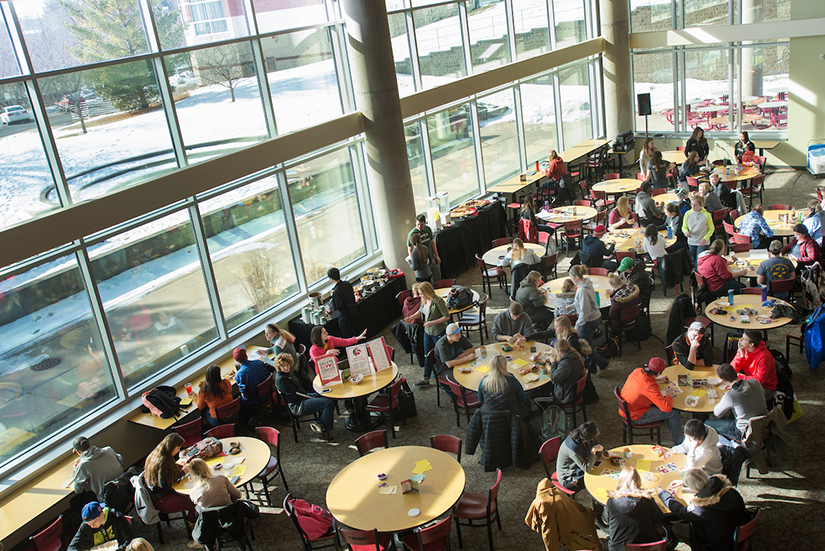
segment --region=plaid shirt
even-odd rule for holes
[[[755,211],[751,211],[743,217],[742,221],[738,225],[738,230],[740,234],[750,236],[752,245],[755,249],[760,243],[762,233],[767,237],[773,237],[773,230],[770,228],[762,215]]]

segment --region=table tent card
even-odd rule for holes
[[[343,383],[340,371],[337,366],[337,360],[333,354],[329,354],[317,357],[315,361],[322,387],[325,387],[334,384],[341,384]]]
[[[383,337],[378,338],[366,343],[376,371],[379,372],[392,366],[386,344]]]
[[[370,362],[370,355],[366,344],[357,344],[352,346],[347,347],[346,350],[351,376],[361,375],[366,376],[371,375],[373,371]]]

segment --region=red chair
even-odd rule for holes
[[[725,231],[722,225],[724,220],[728,213],[728,208],[724,208],[716,211],[711,212],[714,225],[714,231],[716,232]]]
[[[759,197],[759,202],[762,203],[763,199],[764,183],[765,175],[761,174],[751,179],[750,186],[744,187],[740,190],[743,196],[749,198],[749,207],[752,207],[754,195]],[[766,207],[769,210],[790,210],[790,205],[774,205]],[[778,209],[778,207],[788,207],[785,209]]]
[[[459,326],[463,329],[470,330],[479,329],[480,337],[480,341],[481,345],[484,345],[484,334],[489,338],[486,322],[486,310],[488,298],[485,294],[484,298],[477,303],[478,309],[477,311],[468,310],[462,314],[458,321]]]
[[[537,235],[538,244],[543,246],[546,253],[546,251],[551,237],[549,232],[539,231]]]
[[[616,260],[619,264],[624,258],[629,257],[635,261],[637,254],[635,250],[629,251],[615,251],[616,256]]]
[[[492,291],[491,280],[495,279],[498,283],[500,288],[506,288],[507,284],[507,279],[506,272],[500,267],[495,267],[488,269],[480,256],[476,253],[475,257],[478,265],[481,271],[482,279],[482,290],[485,291],[485,284],[489,296],[492,296]]]
[[[576,240],[582,241],[583,237],[583,220],[575,220],[573,221],[568,221],[564,222],[564,229],[563,234],[565,247],[565,251],[569,251],[569,245],[571,240],[575,243]]]
[[[470,421],[470,409],[480,407],[482,403],[478,396],[477,392],[464,389],[461,385],[447,378],[444,378],[440,380],[448,385],[452,394],[451,398],[456,415],[457,424],[460,428],[460,408],[465,409],[468,425]]]
[[[29,540],[34,547],[36,551],[60,551],[62,544],[61,538],[63,531],[63,515],[60,515],[52,524],[40,532],[29,538]]]
[[[661,187],[663,188],[653,188],[651,192],[651,196],[655,196],[662,195],[667,193],[667,188]]]
[[[406,289],[396,294],[396,299],[401,307],[403,308],[404,303],[407,298],[411,296],[412,296],[412,294],[411,290],[407,289]]]
[[[620,415],[623,425],[623,444],[625,444],[629,434],[630,445],[634,444],[634,429],[645,430],[649,430],[649,434],[651,441],[654,437],[653,434],[656,430],[656,440],[657,444],[661,445],[661,431],[662,421],[657,421],[643,424],[633,423],[631,420],[628,404],[621,396],[619,387],[614,387],[614,396],[619,404],[620,410],[624,412],[624,416]]]
[[[603,176],[605,181],[610,180],[617,179],[621,178],[619,173],[607,173]]]
[[[509,245],[512,243],[512,239],[508,237],[504,237],[502,238],[498,238],[493,240],[492,243],[492,248],[495,248],[500,246]]]
[[[688,176],[686,178],[689,188],[694,191],[698,189],[698,186],[699,182],[697,178]]]
[[[684,151],[686,150],[686,146],[677,146],[676,150],[679,151]]]
[[[588,209],[591,205],[590,201],[586,200],[575,200],[574,203],[575,206],[588,207]]]
[[[786,204],[773,204],[775,205],[770,205],[766,207],[766,210],[792,210],[793,206]]]
[[[794,296],[793,294],[795,281],[793,277],[788,279],[778,280],[773,280],[768,283],[768,295],[775,297],[777,293],[790,293],[789,295],[788,302],[793,303]]]
[[[278,430],[271,427],[262,426],[256,428],[256,435],[258,439],[266,443],[270,446],[271,456],[269,461],[263,472],[257,476],[254,480],[260,480],[262,484],[262,488],[266,498],[267,506],[273,507],[269,491],[268,484],[271,476],[279,474],[283,483],[285,492],[289,493],[288,485],[284,474],[280,457],[280,434]],[[274,447],[274,455],[271,454]]]
[[[332,520],[332,525],[329,531],[323,535],[317,538],[311,540],[306,533],[301,527],[294,509],[292,503],[294,499],[290,493],[285,498],[283,504],[284,511],[292,521],[301,538],[304,551],[310,551],[318,547],[314,544],[322,543],[322,548],[333,547],[337,550],[339,547],[337,531],[337,524],[334,518]]]
[[[561,444],[561,437],[554,437],[543,443],[539,451],[545,470],[547,477],[556,487],[567,495],[571,497],[577,493],[575,490],[571,490],[563,486],[558,480],[557,473],[555,470],[551,470],[550,463],[556,461]]]
[[[609,270],[605,269],[606,268],[592,267],[594,268],[589,268],[589,275],[598,276],[605,276],[605,277],[609,275]]]
[[[737,244],[751,244],[751,240],[750,236],[744,235],[739,233],[735,233],[731,237],[732,243]]]
[[[666,551],[668,542],[666,539],[664,539],[659,541],[650,543],[638,544],[633,544],[629,543],[625,544],[626,551]]]
[[[613,320],[607,325],[614,337],[618,332],[619,344],[619,355],[622,356],[623,336],[626,332],[634,330],[639,316],[641,312],[641,304],[635,306],[621,309],[619,312],[619,318],[617,327],[613,327]],[[641,342],[637,340],[638,349],[641,351]]]
[[[544,279],[548,280],[552,274],[554,279],[558,277],[557,272],[558,253],[555,253],[551,255],[543,256],[540,260],[540,271]]]
[[[235,424],[223,424],[209,430],[205,434],[206,437],[212,437],[218,439],[226,438],[230,438],[235,436]]]
[[[394,548],[392,534],[388,533],[380,533],[375,529],[368,531],[346,529],[340,528],[338,532],[351,551],[383,551]]]
[[[611,207],[615,204],[615,201],[606,199],[606,195],[605,192],[596,190],[591,190],[592,206],[598,209],[605,209]]]
[[[184,442],[183,447],[186,448],[190,447],[202,439],[203,425],[202,420],[199,416],[196,420],[180,425],[173,426],[174,431],[184,438]]]
[[[724,230],[726,234],[730,237],[737,233],[735,228],[732,224],[723,221],[722,224]]]
[[[216,412],[218,416],[218,420],[223,424],[228,422],[235,423],[240,416],[241,404],[240,396],[227,404],[216,408]]]
[[[434,289],[450,288],[455,285],[456,281],[455,279],[441,279],[434,283]]]
[[[270,374],[265,380],[258,384],[256,388],[258,395],[258,405],[252,407],[252,409],[258,413],[265,411],[272,412],[272,392],[274,384],[274,376]],[[253,424],[251,420],[249,424]]]
[[[742,253],[750,251],[752,249],[752,245],[749,243],[736,243],[731,246],[731,250],[735,253]]]
[[[436,523],[423,528],[416,528],[413,534],[408,535],[403,538],[402,542],[406,548],[412,551],[440,551],[444,549],[449,551],[450,547],[450,533],[452,517],[448,515],[446,518]]]
[[[371,402],[367,404],[365,408],[367,412],[376,412],[387,413],[389,416],[393,439],[397,438],[396,436],[394,412],[397,410],[401,417],[402,421],[406,426],[406,419],[401,408],[399,406],[399,401],[398,397],[402,380],[401,376],[397,378],[390,386],[388,394],[378,394]]]
[[[442,451],[456,455],[456,459],[460,464],[461,456],[461,447],[462,443],[459,438],[451,435],[435,435],[429,437],[431,447]]]
[[[640,181],[644,181],[644,174],[642,173],[636,173],[636,179]]]
[[[462,524],[461,519],[469,522],[464,526],[477,527],[487,526],[489,549],[493,551],[492,524],[494,520],[501,531],[501,523],[498,511],[497,496],[502,475],[501,470],[497,468],[496,480],[492,487],[486,493],[467,492],[465,491],[454,511],[453,516],[456,520],[456,524],[459,547],[463,547],[463,543],[460,528]],[[483,521],[483,524],[473,524],[473,520]]]
[[[389,447],[388,435],[385,429],[367,432],[355,440],[355,444],[361,457],[376,449],[383,448],[385,449]]]
[[[748,287],[750,288],[745,288],[740,291],[741,294],[748,295],[757,295],[761,296],[762,294],[762,288],[760,287]]]
[[[751,521],[735,529],[734,534],[734,543],[736,551],[748,551],[751,547],[750,542],[750,538],[755,531],[756,525],[761,514],[761,508],[756,508],[755,514]]]

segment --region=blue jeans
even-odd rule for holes
[[[745,288],[744,284],[735,279],[728,279],[722,287],[712,293],[718,298],[727,296],[729,290],[733,290],[734,294],[738,294],[741,289]]]
[[[333,418],[335,406],[335,401],[324,397],[320,397],[317,393],[311,393],[312,398],[303,400],[300,405],[300,410],[297,414],[300,416],[321,412],[320,421],[323,429],[327,431],[331,431],[333,427]]]
[[[718,434],[722,435],[734,440],[742,441],[742,433],[738,430],[735,419],[709,419],[704,422],[706,426],[714,428]]]
[[[664,420],[671,434],[671,437],[675,445],[681,444],[684,439],[684,435],[680,419],[680,414],[678,410],[673,409],[669,412],[663,412],[656,405],[652,405],[639,419],[632,421],[633,424],[644,424]]]
[[[428,380],[431,376],[435,366],[433,361],[427,356],[432,349],[433,349],[440,338],[445,335],[445,332],[439,335],[431,336],[425,330],[424,335],[423,343],[425,358],[425,365],[424,378]]]
[[[689,243],[688,247],[692,258],[692,262],[695,267],[697,265],[698,255],[707,250],[708,250],[709,246],[707,245],[690,245]]]
[[[240,415],[236,413],[236,414],[227,419],[222,422],[211,415],[208,408],[205,408],[202,412],[202,419],[206,421],[211,427],[216,427],[222,424],[236,423],[239,419]]]
[[[585,340],[593,346],[593,338],[602,321],[601,318],[596,320],[589,322],[584,323],[578,330],[580,338]]]

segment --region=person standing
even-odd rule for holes
[[[601,323],[602,318],[596,296],[595,289],[591,280],[587,277],[588,273],[587,267],[581,265],[571,266],[569,273],[573,282],[577,287],[574,302],[574,306],[578,316],[575,327],[581,338],[588,341],[592,346],[594,336]]]
[[[702,128],[697,126],[693,131],[691,137],[687,140],[684,152],[686,159],[692,151],[697,153],[700,164],[705,164],[705,161],[709,153],[709,147]]]
[[[78,436],[73,443],[73,450],[79,457],[75,460],[73,478],[73,489],[77,495],[71,499],[70,504],[74,509],[79,511],[88,503],[94,501],[103,501],[103,488],[106,483],[119,477],[124,471],[122,464],[122,457],[110,447],[99,448],[91,444],[85,436]]]
[[[705,201],[704,197],[696,195],[691,198],[691,209],[686,212],[683,217],[682,228],[683,234],[687,237],[689,250],[695,266],[700,253],[708,249],[709,244],[709,240],[715,229],[711,214],[704,209]]]
[[[412,251],[410,254],[410,260],[408,263],[415,273],[416,282],[420,283],[426,281],[432,283],[432,266],[436,263],[429,248],[421,244],[420,234],[413,234],[410,240],[412,247]]]
[[[428,247],[435,259],[435,263],[432,267],[433,274],[432,275],[434,281],[441,280],[441,272],[440,267],[441,261],[436,243],[432,231],[426,224],[426,218],[422,213],[416,217],[416,222],[414,228],[408,233],[407,244],[409,256],[407,260],[410,261],[413,250],[411,239],[414,234],[420,234],[421,240],[421,244]]]
[[[418,285],[422,300],[419,311],[403,320],[407,323],[411,323],[420,318],[424,320],[424,346],[425,362],[423,378],[414,385],[419,386],[429,386],[429,380],[435,366],[433,361],[428,357],[430,350],[434,349],[438,341],[445,333],[447,325],[450,319],[449,310],[445,302],[435,291],[431,284],[427,282],[423,282]]]
[[[644,181],[650,182],[653,188],[667,188],[669,184],[668,174],[673,172],[677,165],[672,162],[669,163],[662,158],[662,153],[656,149],[653,153],[644,170],[645,177]]]
[[[740,380],[735,370],[730,364],[722,364],[717,367],[717,374],[729,389],[714,407],[713,413],[716,419],[707,419],[704,424],[713,428],[720,434],[728,438],[741,441],[750,420],[754,417],[767,415],[767,409],[764,394],[764,390],[758,380],[754,379]],[[722,417],[732,408],[734,416],[732,419]]]
[[[345,338],[354,337],[360,333],[356,313],[356,304],[354,292],[352,284],[347,281],[341,280],[339,269],[333,267],[328,270],[327,275],[330,280],[334,282],[332,297],[332,306],[338,313],[338,322],[341,335]]]
[[[656,151],[653,138],[647,137],[644,141],[640,154],[639,161],[640,173],[641,171],[644,180],[648,180],[648,165],[653,157],[654,151]]]

